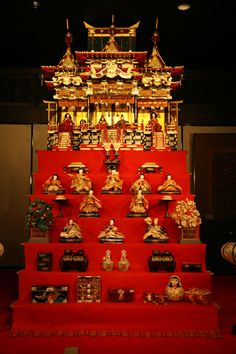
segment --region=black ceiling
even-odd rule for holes
[[[10,0],[1,3],[1,20],[0,24],[1,46],[0,66],[36,67],[42,65],[57,65],[65,51],[64,37],[66,32],[66,18],[69,18],[69,27],[74,39],[72,47],[75,50],[87,50],[86,31],[82,22],[85,21],[94,26],[110,26],[113,13],[116,26],[130,26],[139,21],[140,25],[137,31],[137,50],[150,50],[152,46],[151,38],[155,28],[156,18],[158,18],[158,29],[160,37],[159,48],[161,54],[167,65],[184,65],[185,69],[216,70],[234,70],[235,22],[235,0],[190,0],[192,7],[188,12],[181,12],[176,9],[176,0],[159,0],[137,3],[137,0],[102,1],[94,0],[68,0],[64,1],[54,0],[38,0],[40,7],[36,10],[32,7],[32,0]]]

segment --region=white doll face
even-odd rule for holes
[[[144,175],[140,175],[140,179],[144,180],[142,179],[144,179]]]
[[[83,174],[83,170],[81,169],[79,169],[79,174],[82,175]]]
[[[179,284],[179,280],[177,278],[173,277],[170,279],[170,282],[172,286],[177,286]]]
[[[57,180],[57,175],[53,175],[53,180]]]
[[[93,195],[93,190],[90,190],[89,193],[89,195]]]
[[[158,220],[159,222],[158,218],[154,218],[154,222],[153,220],[154,225],[158,225]]]
[[[73,220],[71,219],[69,219],[69,223],[68,221],[69,225],[73,225]]]
[[[112,218],[110,221],[110,225],[113,226],[114,224],[114,220]]]

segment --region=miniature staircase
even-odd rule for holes
[[[164,150],[165,148],[165,141],[163,132],[154,132],[153,135],[153,147],[154,145],[157,150]]]
[[[61,132],[59,138],[59,150],[71,150],[71,140],[70,133],[68,132]]]

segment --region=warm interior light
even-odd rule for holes
[[[32,5],[34,9],[34,10],[38,10],[40,6],[40,2],[38,1],[32,1]]]
[[[183,11],[189,10],[191,6],[189,2],[185,1],[181,1],[177,6],[178,10]]]

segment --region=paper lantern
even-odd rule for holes
[[[224,259],[229,262],[235,265],[236,265],[236,242],[228,241],[230,242],[225,243],[221,248],[221,254]]]
[[[4,247],[2,243],[0,243],[0,257],[2,257],[4,253]]]

